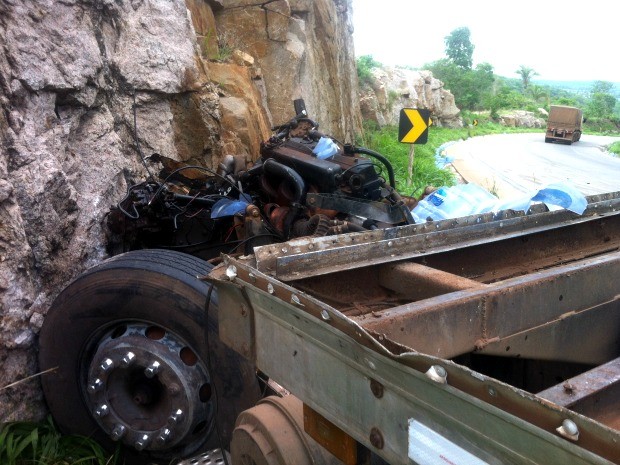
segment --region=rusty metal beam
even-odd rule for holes
[[[488,246],[492,243],[576,225],[593,221],[601,224],[610,221],[617,225],[620,220],[620,192],[588,198],[589,204],[583,215],[578,215],[566,210],[547,212],[545,206],[537,205],[526,215],[508,210],[495,214],[473,215],[469,217],[351,234],[314,238],[295,239],[286,243],[255,248],[256,267],[260,271],[284,281],[291,281],[367,266],[426,256],[430,254],[483,245]],[[617,235],[611,234],[608,238],[617,240]],[[610,244],[607,250],[618,246]]]
[[[572,357],[578,356],[582,363],[598,364],[617,356],[618,347],[617,338],[620,320],[616,315],[620,315],[617,284],[620,280],[620,251],[600,257],[593,258],[489,285],[481,288],[458,291],[375,313],[372,318],[363,317],[355,318],[365,329],[382,335],[386,338],[427,354],[449,358],[479,349],[517,335],[527,340],[528,332],[538,330],[548,325],[579,319],[586,324],[600,312],[610,315],[611,319],[606,326],[602,324],[595,340],[580,340],[580,348],[572,353]],[[562,360],[562,348],[540,346],[535,349],[541,358],[545,358],[545,351],[555,354],[550,358]]]
[[[556,404],[593,418],[606,425],[616,429],[620,429],[620,358],[617,358],[595,368],[538,393],[537,395]]]
[[[412,262],[401,262],[399,263],[382,265],[378,273],[380,285],[395,292],[404,297],[415,301],[460,290],[485,287],[484,285],[476,281],[453,274]]]

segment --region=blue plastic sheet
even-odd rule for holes
[[[587,199],[575,187],[567,183],[556,183],[550,184],[537,191],[523,196],[505,200],[501,200],[480,186],[471,183],[448,187],[442,187],[422,200],[418,204],[412,211],[412,215],[417,224],[423,222],[430,218],[435,221],[466,216],[474,214],[511,209],[517,211],[528,211],[533,202],[543,202],[551,210],[566,209],[581,215],[587,206]]]
[[[321,137],[312,152],[320,159],[327,159],[333,157],[337,153],[339,149],[337,144],[331,139],[326,137]]]

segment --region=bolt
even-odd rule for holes
[[[111,435],[111,439],[114,441],[118,441],[120,439],[124,436],[126,432],[126,428],[124,425],[118,424],[117,424],[112,431]]]
[[[434,381],[441,384],[447,384],[447,373],[444,367],[438,365],[434,365],[429,368],[425,374],[429,378]]]
[[[577,441],[579,437],[579,430],[575,422],[569,419],[565,419],[560,427],[555,430],[562,436],[573,441]]]
[[[169,422],[173,424],[177,424],[181,421],[183,416],[183,412],[181,409],[177,409],[169,418]]]
[[[89,393],[93,394],[98,391],[103,387],[103,382],[98,378],[93,381],[94,382],[87,387]]]
[[[126,352],[128,353],[122,358],[122,365],[126,367],[130,366],[135,360],[136,357],[134,353],[130,352]]]
[[[275,290],[273,285],[270,283],[268,283],[267,290],[269,294],[274,294]]]
[[[566,432],[572,435],[576,435],[579,431],[577,426],[572,420],[566,419],[565,419],[562,424]]]
[[[383,436],[381,432],[378,428],[374,427],[371,430],[369,438],[371,443],[375,448],[379,449],[383,449],[384,445],[384,441]]]
[[[144,434],[140,436],[140,437],[134,444],[135,449],[139,451],[141,451],[147,446],[150,439],[149,435],[145,434]]]
[[[110,358],[106,358],[102,363],[100,366],[100,368],[103,372],[107,372],[111,370],[114,366],[114,362]]]
[[[321,312],[321,316],[323,320],[328,321],[331,319],[329,312],[327,310],[323,309]]]
[[[104,417],[109,413],[109,409],[107,405],[106,404],[102,404],[95,410],[94,415],[99,418],[103,418]]]
[[[160,363],[156,361],[154,361],[150,366],[145,369],[144,373],[147,378],[153,378],[159,371],[160,367]]]
[[[156,443],[159,445],[163,445],[170,439],[172,435],[172,431],[167,428],[165,428],[161,430],[159,435],[156,439]]]

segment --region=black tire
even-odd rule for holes
[[[62,431],[92,437],[112,451],[117,446],[102,419],[95,420],[93,405],[100,401],[92,398],[92,373],[97,373],[97,357],[115,344],[115,336],[125,345],[137,337],[123,334],[130,327],[139,333],[142,328],[163,330],[172,342],[157,345],[164,355],[174,352],[171,344],[186,344],[199,359],[198,366],[207,366],[208,394],[200,393],[200,406],[211,421],[201,421],[201,428],[194,428],[179,442],[168,448],[160,444],[159,448],[145,448],[141,453],[131,447],[124,447],[127,463],[161,462],[168,463],[174,458],[183,458],[209,447],[228,446],[236,418],[241,411],[253,406],[261,396],[254,366],[223,345],[217,337],[217,298],[213,292],[208,309],[208,324],[204,306],[211,286],[196,277],[206,275],[212,267],[204,261],[185,254],[162,250],[142,250],[117,256],[80,275],[55,299],[49,311],[40,334],[40,370],[58,369],[42,377],[43,389],[50,411]],[[147,408],[161,416],[160,410],[172,403],[162,372],[157,389],[161,391],[149,398]],[[128,373],[128,367],[117,362],[116,375],[102,375],[107,396],[119,374]],[[151,335],[137,341],[134,352],[148,354],[148,346],[140,347],[142,340],[154,345]],[[197,402],[195,396],[182,384],[182,400]],[[216,424],[221,433],[221,443],[216,438]],[[131,370],[144,370],[144,366],[137,364]],[[131,439],[129,434],[118,442]],[[135,398],[129,393],[129,404]]]

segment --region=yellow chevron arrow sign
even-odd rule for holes
[[[401,143],[418,144],[426,144],[428,137],[428,131],[430,115],[430,110],[405,108],[400,111],[399,128],[399,140]]]

